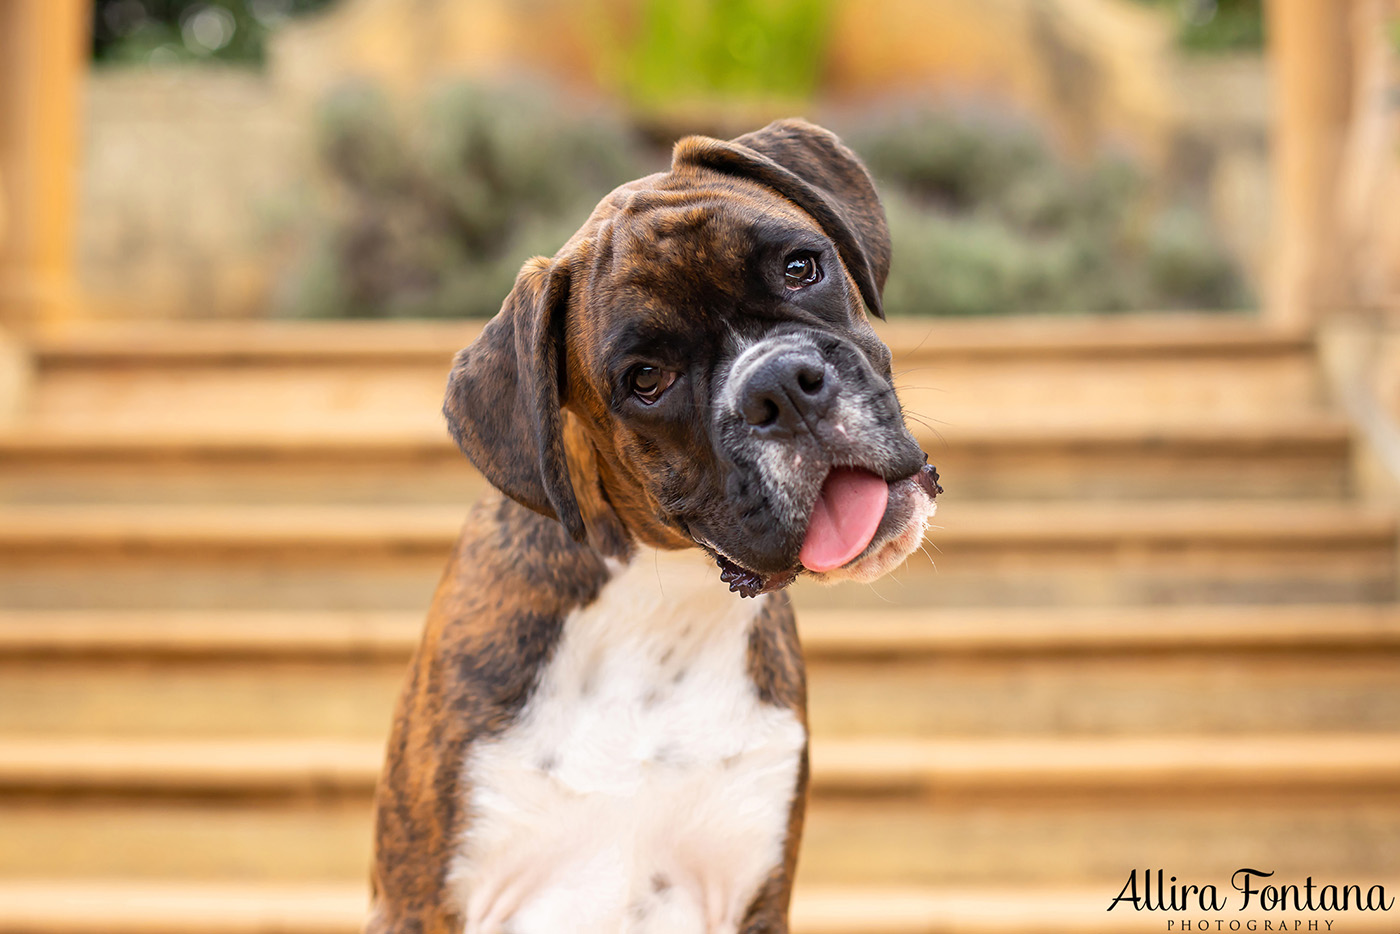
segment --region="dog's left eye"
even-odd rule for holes
[[[678,376],[675,372],[652,366],[641,366],[633,370],[629,380],[632,393],[646,405],[654,404]]]
[[[804,252],[800,252],[789,255],[786,260],[784,274],[786,288],[790,290],[798,290],[814,284],[821,279],[822,271],[815,254]]]

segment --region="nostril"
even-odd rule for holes
[[[815,395],[822,389],[825,379],[825,375],[822,369],[811,367],[804,367],[797,373],[797,382],[800,389],[807,395]]]
[[[751,400],[744,410],[745,419],[748,424],[755,427],[768,427],[778,422],[780,411],[777,404],[771,397],[764,397]]]

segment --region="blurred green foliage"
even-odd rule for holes
[[[1248,289],[1203,212],[1181,202],[1159,208],[1142,175],[1126,160],[1105,157],[1086,167],[1075,167],[1056,157],[1040,135],[1016,122],[923,107],[912,107],[869,116],[843,130],[847,142],[862,156],[876,178],[887,207],[895,256],[886,290],[886,309],[894,314],[976,315],[1004,312],[1077,311],[1238,307],[1249,302]]]
[[[291,16],[320,9],[335,0],[95,0],[93,7],[93,58],[105,62],[170,63],[195,59],[258,64],[264,59],[267,34]]]
[[[322,106],[318,130],[320,159],[331,180],[331,189],[312,222],[310,254],[298,267],[284,296],[282,312],[300,316],[399,317],[489,316],[498,310],[524,260],[535,254],[551,255],[568,239],[603,193],[641,173],[639,145],[617,118],[558,98],[537,87],[486,88],[462,83],[441,90],[416,115],[397,114],[384,96],[367,87],[344,88]]]
[[[1264,19],[1261,0],[1136,0],[1140,3],[1171,9],[1176,16],[1178,45],[1185,50],[1208,53],[1262,50],[1264,42]]]
[[[673,108],[678,104],[738,99],[806,100],[817,87],[827,50],[831,19],[830,0],[639,0],[635,30],[628,36],[600,36],[618,85],[628,102],[641,109]]]
[[[316,218],[312,250],[285,296],[285,313],[317,316],[487,316],[497,311],[521,264],[533,254],[554,254],[609,189],[665,161],[618,118],[587,111],[538,89],[459,85],[445,91],[410,123],[370,89],[345,90],[323,107],[320,132],[321,159],[333,181],[333,195]],[[1249,300],[1247,289],[1203,212],[1177,201],[1161,205],[1130,163],[1107,158],[1078,169],[1058,159],[1042,137],[1023,124],[921,105],[865,115],[837,128],[875,173],[889,216],[895,252],[885,307],[893,315],[971,315],[1016,312],[1238,307]]]

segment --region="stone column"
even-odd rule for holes
[[[1275,236],[1271,270],[1266,288],[1266,314],[1281,326],[1311,327],[1329,312],[1350,304],[1344,252],[1339,247],[1338,177],[1352,105],[1351,0],[1265,0],[1266,27],[1273,84],[1273,119]]]
[[[74,205],[78,155],[79,93],[87,65],[91,8],[88,0],[3,0],[0,4],[0,211],[5,212],[0,227],[0,325],[23,329],[39,326],[57,326],[73,312]]]

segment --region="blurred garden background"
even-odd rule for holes
[[[526,257],[555,251],[610,187],[666,164],[671,144],[689,132],[731,137],[783,116],[801,115],[840,131],[876,174],[892,226],[894,261],[878,333],[891,347],[901,404],[946,488],[923,550],[874,586],[792,587],[808,668],[812,790],[793,903],[798,934],[1161,934],[1164,920],[1259,924],[1251,913],[1185,918],[1106,907],[1137,868],[1229,891],[1237,867],[1273,869],[1279,883],[1400,884],[1400,0],[26,0],[0,0],[0,934],[348,934],[361,928],[368,892],[372,800],[393,703],[466,509],[488,486],[450,441],[439,410],[449,362],[497,309]],[[1395,934],[1397,910],[1269,913],[1271,924]]]
[[[897,251],[887,300],[894,315],[957,316],[1035,312],[1254,309],[1266,304],[1297,305],[1275,259],[1300,238],[1364,253],[1363,288],[1372,304],[1394,293],[1396,225],[1363,211],[1395,190],[1385,86],[1400,42],[1387,0],[1350,1],[1334,10],[1351,32],[1347,64],[1299,53],[1289,80],[1326,105],[1292,122],[1297,173],[1279,161],[1278,59],[1270,65],[1263,0],[884,0],[872,4],[843,0],[472,0],[95,0],[64,29],[87,50],[46,84],[53,137],[6,130],[8,139],[50,139],[52,153],[15,146],[6,183],[12,211],[7,281],[25,278],[25,237],[49,244],[69,297],[54,299],[80,318],[480,317],[494,312],[523,256],[551,252],[613,184],[665,164],[670,143],[689,132],[734,136],[778,116],[802,115],[838,130],[869,162],[887,201]],[[33,188],[58,198],[51,213],[28,204],[26,159],[40,173]]]
[[[885,195],[897,250],[887,302],[896,316],[1240,308],[1257,305],[1269,227],[1268,93],[1260,0],[1025,0],[856,3],[845,0],[627,0],[393,3],[382,0],[100,0],[94,5],[77,230],[79,283],[94,307],[126,316],[451,317],[493,314],[524,256],[552,252],[613,185],[665,164],[670,143],[687,132],[734,136],[778,116],[799,114],[835,128],[866,158]]]

